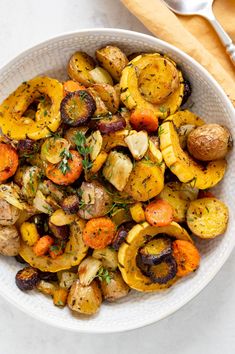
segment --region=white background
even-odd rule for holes
[[[182,309],[170,317],[154,325],[127,333],[111,335],[87,335],[68,332],[50,327],[31,318],[7,303],[4,299],[0,298],[0,354],[60,354],[64,353],[103,354],[187,354],[235,354],[235,251],[226,264],[216,277],[201,294]],[[71,31],[82,28],[97,27],[111,27],[124,28],[149,33],[117,0],[0,0],[0,66],[25,49],[48,38],[66,31]]]

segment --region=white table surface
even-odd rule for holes
[[[126,353],[149,354],[235,354],[235,251],[230,258],[220,272],[202,293],[178,312],[157,324],[127,333],[107,335],[87,335],[69,332],[51,327],[27,316],[0,297],[0,354],[43,354],[81,353],[88,354],[122,354]],[[137,20],[116,0],[0,0],[0,66],[23,50],[50,37],[66,31],[72,31],[80,28],[99,27],[111,27],[124,28],[148,33],[141,23]]]

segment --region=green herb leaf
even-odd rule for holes
[[[60,154],[60,157],[62,157],[62,159],[58,166],[58,167],[64,175],[71,170],[68,164],[68,160],[71,160],[72,159],[72,155],[69,150],[65,149],[64,148]]]
[[[107,284],[109,284],[111,280],[111,277],[108,270],[102,267],[101,267],[98,272],[97,274],[97,278],[101,281],[106,281]]]
[[[83,158],[82,164],[85,172],[86,172],[92,167],[92,163],[89,158],[89,154],[91,153],[92,149],[91,147],[87,146],[86,142],[86,138],[83,132],[78,131],[75,135],[73,139],[74,143],[76,144],[77,150]]]

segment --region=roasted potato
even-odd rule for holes
[[[107,280],[102,280],[101,283],[101,289],[104,299],[108,301],[109,302],[113,302],[119,299],[124,297],[128,294],[130,290],[129,286],[125,283],[120,273],[118,272],[110,272],[110,282],[105,281]]]
[[[15,226],[11,225],[12,226],[0,226],[0,254],[7,256],[15,256],[19,253],[20,245],[20,237],[18,232]]]
[[[62,271],[60,275],[60,279],[59,286],[62,288],[70,289],[75,280],[77,280],[78,277],[76,273],[71,272],[67,271]]]
[[[193,233],[197,236],[204,239],[209,239],[214,238],[224,233],[227,227],[229,212],[227,207],[224,203],[219,200],[215,198],[202,198],[191,202],[187,211],[187,222],[188,226]]]
[[[3,199],[0,199],[0,225],[6,226],[15,224],[15,223],[18,219],[20,215],[20,210]]]
[[[225,157],[228,151],[229,145],[231,141],[231,136],[228,130],[222,126],[217,124],[206,124],[202,126],[195,129],[188,135],[187,144],[188,149],[191,155],[195,158],[202,161],[211,161],[221,159]]]
[[[102,301],[102,295],[98,285],[96,281],[94,279],[93,281],[90,285],[86,286],[82,286],[79,281],[80,280],[76,280],[71,287],[67,301],[69,308],[73,311],[88,315],[92,315],[96,313],[99,309]]]
[[[104,187],[98,181],[93,181],[89,183],[83,182],[80,189],[82,196],[80,209],[78,213],[81,218],[88,220],[95,217],[100,217],[106,215],[111,208],[112,204],[112,199]]]
[[[96,58],[99,62],[101,66],[107,70],[117,82],[120,78],[122,71],[128,63],[128,60],[126,56],[118,47],[112,46],[107,46],[105,47],[100,49],[96,51]]]
[[[103,149],[107,152],[108,152],[115,147],[121,146],[126,147],[127,147],[127,145],[124,139],[129,135],[129,130],[125,129],[126,130],[120,130],[113,133],[108,134],[103,136]]]
[[[18,185],[13,183],[10,183],[6,184],[1,184],[0,187],[0,199],[4,200],[10,204],[21,210],[27,209],[28,205],[23,201],[21,195],[21,191]]]
[[[55,284],[44,280],[40,280],[37,284],[36,286],[37,290],[44,294],[45,295],[53,296],[54,293],[57,287]]]
[[[90,86],[94,81],[89,72],[95,68],[95,63],[93,59],[87,53],[78,51],[72,55],[69,61],[67,70],[70,78],[81,83],[86,86]]]
[[[119,97],[114,87],[108,84],[95,84],[93,85],[92,86],[92,91],[95,91],[104,103],[108,110],[112,113],[116,113],[119,107],[120,101]]]
[[[156,196],[160,193],[164,186],[164,177],[160,168],[156,165],[150,161],[141,160],[136,163],[132,171],[124,190],[130,196],[137,201],[146,201]]]

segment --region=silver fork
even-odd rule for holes
[[[226,50],[233,64],[235,65],[235,46],[232,41],[230,37],[223,28],[215,17],[212,9],[212,5],[215,0],[163,0],[169,8],[174,12],[181,15],[198,15],[203,17],[207,19],[211,24],[214,29],[218,35]],[[234,15],[234,27],[235,25],[235,13]]]

